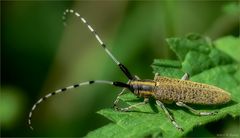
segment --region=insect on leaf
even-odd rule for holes
[[[177,55],[180,61],[155,59],[152,65],[153,71],[155,73],[160,73],[161,76],[166,76],[174,78],[181,78],[185,71],[191,74],[190,80],[197,82],[205,83],[217,86],[231,93],[232,97],[232,101],[224,105],[216,106],[203,106],[205,107],[192,106],[198,110],[211,111],[218,111],[218,114],[211,116],[197,116],[190,113],[188,111],[174,105],[175,104],[166,105],[171,113],[172,113],[177,123],[183,127],[184,132],[181,132],[174,127],[162,110],[153,103],[148,104],[135,109],[135,112],[119,112],[109,108],[101,110],[98,113],[104,116],[113,122],[89,133],[86,137],[160,137],[158,136],[167,137],[183,137],[195,127],[216,121],[228,115],[235,117],[240,115],[240,74],[240,65],[236,62],[230,56],[215,48],[213,44],[209,42],[209,40],[197,35],[191,35],[183,38],[169,38],[167,41],[170,47]],[[142,101],[133,94],[129,93],[121,96],[122,101],[130,105]]]

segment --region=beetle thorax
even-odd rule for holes
[[[131,81],[129,84],[131,89],[134,94],[140,97],[151,97],[153,95],[156,84],[155,81],[149,80],[137,80],[135,81]]]

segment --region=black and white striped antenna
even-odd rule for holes
[[[71,9],[66,9],[63,13],[63,17],[62,17],[64,24],[65,25],[66,25],[66,21],[67,17],[66,19],[67,14],[72,14],[79,18],[88,28],[90,30],[97,40],[102,48],[104,48],[105,51],[114,62],[118,65],[121,70],[126,76],[127,77],[131,80],[135,79],[135,78],[124,65],[119,62],[114,56],[107,48],[105,43],[103,43],[103,42],[97,33],[92,27],[93,26],[89,25],[87,21],[77,12]]]
[[[47,99],[48,99],[53,96],[57,94],[59,94],[67,91],[68,90],[76,88],[81,86],[93,84],[107,84],[119,87],[130,88],[130,86],[128,84],[120,82],[115,82],[103,80],[95,80],[93,81],[89,81],[83,82],[73,85],[60,89],[57,90],[53,92],[49,93],[43,97],[38,100],[33,106],[31,109],[31,110],[28,117],[28,122],[30,129],[32,129],[33,131],[32,123],[31,121],[33,113],[38,105]]]
[[[47,99],[48,99],[54,95],[65,92],[65,91],[76,88],[81,86],[88,85],[96,83],[101,84],[107,84],[119,87],[129,88],[130,87],[128,84],[120,82],[115,82],[103,80],[95,80],[93,81],[88,81],[80,83],[73,85],[60,89],[57,90],[53,92],[49,93],[43,97],[38,100],[32,107],[28,117],[28,122],[30,129],[34,130],[33,129],[31,121],[33,113],[38,105]],[[97,40],[104,49],[105,51],[110,57],[119,67],[121,70],[129,80],[133,80],[137,79],[133,76],[131,74],[126,67],[117,60],[113,55],[106,47],[106,46],[102,41],[97,33],[87,22],[83,17],[81,17],[79,13],[71,9],[66,9],[63,14],[62,20],[63,18],[64,25],[66,25],[66,17],[69,13],[73,14],[77,17],[85,24],[86,24],[89,29],[93,34]]]

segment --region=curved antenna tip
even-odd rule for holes
[[[32,131],[35,129],[31,126],[29,126]]]

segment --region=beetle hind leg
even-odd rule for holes
[[[214,115],[218,113],[217,111],[207,112],[201,112],[196,110],[182,102],[177,102],[176,105],[178,106],[187,108],[190,112],[196,115],[203,116]]]

